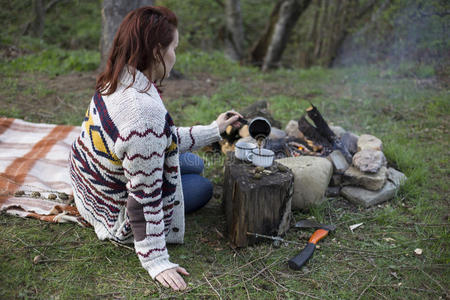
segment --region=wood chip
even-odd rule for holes
[[[363,223],[357,223],[359,224],[350,225],[349,228],[353,233],[353,229],[354,230],[362,225],[363,225]]]

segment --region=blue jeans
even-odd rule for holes
[[[204,162],[200,157],[192,153],[186,152],[188,153],[180,153],[179,159],[181,176],[184,201],[185,212],[189,213],[197,210],[204,206],[211,199],[213,192],[213,185],[209,180],[199,175],[203,172],[204,166]]]

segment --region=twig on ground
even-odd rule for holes
[[[217,295],[219,299],[223,299],[222,298],[219,293],[212,285],[205,275],[204,273],[203,276],[208,284],[211,288]]]
[[[31,248],[37,252],[41,255],[43,256],[43,253],[37,249],[24,242],[23,240],[18,237],[17,236],[17,240],[18,240],[24,245]]]
[[[96,294],[94,298],[99,298],[99,297],[101,298],[109,296],[121,295],[123,293],[119,292],[108,292],[110,293]]]
[[[294,290],[290,289],[276,281],[277,280],[271,279],[270,279],[273,283],[285,290],[289,292],[295,293],[304,296],[309,297],[313,299],[321,299],[319,298],[314,296],[307,293]]]
[[[246,292],[247,298],[248,299],[250,300],[250,298],[248,290],[246,285],[244,281],[243,284],[243,285]]]
[[[251,281],[261,274],[262,273],[268,268],[272,266],[276,263],[278,263],[280,259],[278,259],[271,263],[270,265],[263,268],[250,278],[243,281],[243,283]],[[228,289],[233,288],[239,285],[241,283],[236,283],[238,284],[234,284],[234,285],[222,288],[223,289]]]
[[[377,269],[377,265],[370,259],[372,258],[369,258],[359,253],[357,254],[361,257],[371,265],[375,268],[373,269]]]
[[[372,287],[386,287],[398,289],[408,289],[420,292],[424,292],[436,294],[440,294],[440,292],[433,290],[427,289],[423,289],[411,287],[400,285],[372,285]]]
[[[229,274],[233,271],[237,271],[257,261],[265,258],[271,254],[272,253],[272,249],[270,249],[270,251],[264,255],[257,258],[239,267],[221,274],[214,277],[213,279],[217,280],[217,279]],[[183,295],[196,289],[206,284],[206,282],[203,282],[194,287],[190,289],[185,290],[181,295]]]
[[[82,261],[89,261],[93,259],[94,258],[85,258],[75,259],[71,258],[73,259],[39,259],[35,261],[35,264],[43,263],[56,262],[65,262]]]
[[[348,281],[358,270],[359,269],[355,269],[347,278],[344,282],[344,285],[346,285]]]
[[[112,240],[109,241],[117,247],[122,247],[133,251],[134,253],[134,249],[131,247],[124,244],[122,244]]]
[[[430,279],[441,288],[441,289],[446,295],[448,294],[448,290],[445,289],[438,281],[431,277],[431,275],[430,275],[422,269],[417,267],[415,268],[418,270],[419,270]]]
[[[373,291],[385,299],[388,300],[388,298],[379,292],[375,289],[373,289]]]
[[[357,299],[357,300],[361,299],[362,295],[367,291],[375,279],[376,279],[377,275],[375,275],[371,281],[365,288],[361,293]]]

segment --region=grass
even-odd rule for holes
[[[449,281],[449,159],[449,94],[447,89],[431,78],[426,70],[410,70],[367,66],[331,70],[316,68],[308,70],[284,69],[267,73],[228,62],[221,54],[187,53],[179,55],[176,67],[186,75],[190,84],[202,84],[206,77],[214,82],[215,88],[210,90],[211,98],[197,93],[166,98],[166,104],[177,124],[185,125],[209,123],[221,112],[232,107],[238,111],[254,101],[264,99],[269,101],[273,115],[284,124],[291,119],[298,119],[310,102],[318,107],[328,121],[359,134],[372,134],[382,139],[389,164],[407,174],[408,180],[392,201],[369,209],[354,206],[341,198],[331,198],[319,207],[313,207],[310,211],[293,212],[296,219],[314,216],[318,221],[337,224],[337,230],[321,242],[313,257],[301,271],[293,271],[287,268],[287,260],[300,252],[313,231],[291,229],[284,238],[300,244],[283,244],[276,249],[269,241],[243,249],[233,249],[227,242],[225,217],[221,209],[221,190],[223,157],[200,153],[207,158],[205,175],[215,183],[215,196],[206,207],[186,218],[185,245],[168,247],[172,260],[188,269],[191,275],[187,278],[189,289],[181,294],[157,286],[140,266],[133,250],[98,240],[92,229],[69,224],[52,224],[0,214],[0,298],[58,298],[62,299],[83,298],[164,298],[287,299],[310,298],[341,299],[435,299],[448,297]],[[60,63],[51,66],[52,72],[42,72],[35,61],[40,54],[17,58],[30,66],[22,69],[22,64],[3,65],[1,77],[0,112],[2,116],[24,118],[30,121],[79,125],[92,94],[94,74],[88,71],[70,72]],[[352,233],[348,225],[364,223]],[[416,248],[424,249],[422,255],[415,255]],[[34,265],[35,256],[40,256],[42,261]]]

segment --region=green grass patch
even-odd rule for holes
[[[186,217],[185,245],[169,246],[169,252],[173,261],[188,269],[191,274],[187,279],[189,290],[182,293],[169,291],[156,284],[141,267],[133,250],[116,246],[107,241],[99,241],[92,229],[69,224],[52,224],[0,214],[0,298],[137,298],[175,298],[200,299],[204,298],[297,299],[374,299],[437,299],[446,296],[450,277],[449,264],[448,182],[449,174],[448,143],[449,139],[448,126],[449,94],[426,75],[421,78],[406,75],[398,70],[371,66],[340,69],[281,70],[265,73],[230,62],[221,53],[195,53],[179,54],[176,67],[191,81],[210,75],[216,85],[208,97],[198,91],[164,100],[177,125],[209,124],[223,111],[232,108],[238,111],[258,100],[267,99],[274,117],[285,125],[291,119],[297,120],[311,103],[317,106],[327,121],[358,134],[373,134],[381,139],[389,164],[407,175],[408,179],[392,201],[367,209],[355,206],[340,197],[327,199],[323,204],[293,214],[296,220],[313,216],[316,220],[337,225],[337,230],[321,241],[313,257],[301,271],[292,271],[287,266],[287,260],[300,253],[314,230],[290,229],[284,239],[295,243],[282,243],[277,249],[269,240],[244,249],[233,249],[228,242],[225,216],[221,208],[224,156],[202,151],[198,153],[206,160],[204,175],[215,183],[214,197],[206,207]],[[92,95],[92,86],[70,86],[73,82],[94,80],[91,72],[72,73],[61,66],[68,52],[45,54],[40,51],[6,67],[12,72],[2,72],[0,84],[0,115],[24,118],[31,121],[79,125]],[[37,68],[37,58],[48,56],[48,72]],[[349,225],[364,223],[352,232]],[[42,255],[42,262],[32,263],[37,255]],[[417,247],[424,252],[420,255],[414,254]]]
[[[95,70],[98,66],[100,62],[100,55],[98,51],[84,50],[65,50],[54,47],[49,47],[44,50],[31,54],[19,57],[10,61],[6,61],[0,62],[0,72],[7,74],[12,74],[16,72],[40,72],[54,76],[76,71],[88,71]]]

